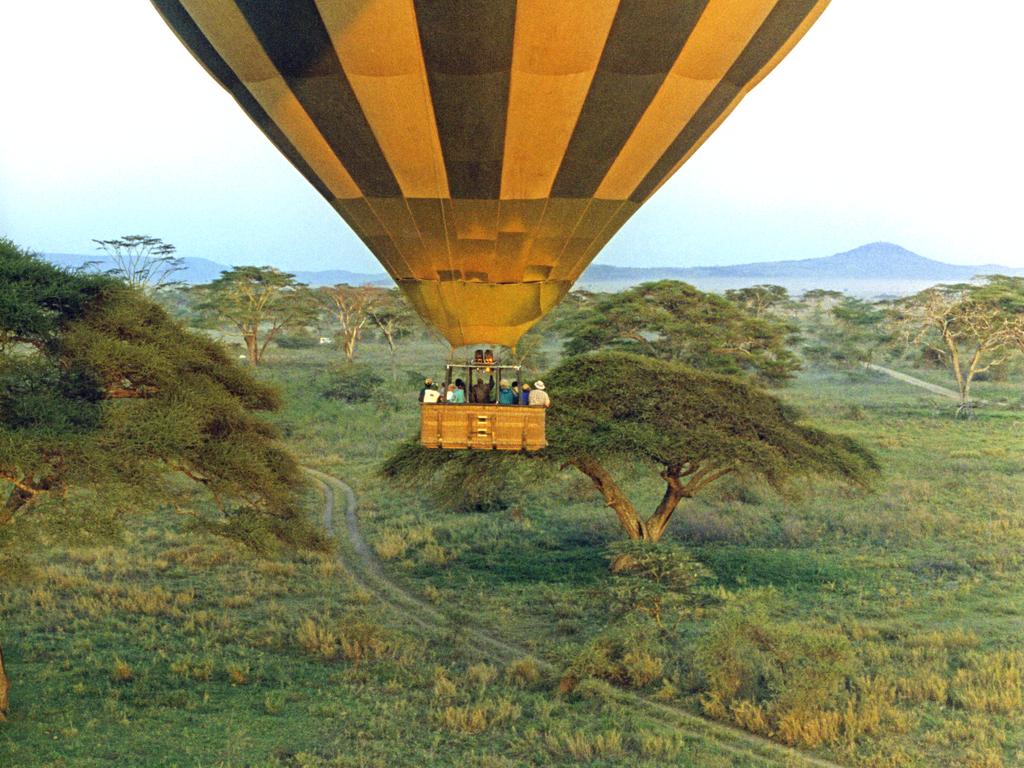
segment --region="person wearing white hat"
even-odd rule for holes
[[[433,389],[433,382],[432,378],[428,377],[424,379],[424,384],[419,393],[419,401],[420,403],[424,402],[425,395],[429,390]]]
[[[543,381],[539,380],[534,383],[533,387],[529,392],[529,406],[550,407],[551,401],[549,396],[545,389],[545,385]]]

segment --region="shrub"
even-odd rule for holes
[[[235,685],[243,685],[247,683],[249,679],[250,673],[249,666],[238,663],[229,663],[226,667],[226,672],[231,683]]]
[[[486,663],[479,663],[468,667],[466,677],[468,682],[483,688],[496,679],[498,672],[495,667]]]
[[[112,673],[112,679],[116,682],[126,682],[131,681],[134,677],[134,673],[130,665],[125,661],[119,658],[115,658]]]
[[[512,685],[522,688],[528,688],[536,685],[541,680],[541,674],[539,666],[535,659],[527,657],[512,662],[506,669],[506,680]]]
[[[545,734],[544,743],[547,750],[554,756],[560,756],[567,755],[578,761],[589,762],[598,759],[608,759],[619,758],[623,756],[623,742],[621,733],[615,729],[602,733],[591,735],[581,731],[556,731]]]
[[[608,549],[611,568],[618,576],[606,591],[613,613],[623,615],[635,612],[647,614],[660,624],[667,606],[691,598],[695,585],[711,574],[703,565],[693,559],[684,548],[664,543],[654,543],[642,541],[623,541],[612,544]]]
[[[496,701],[464,706],[447,706],[439,713],[439,718],[443,726],[452,731],[467,734],[477,734],[492,726],[498,726],[518,720],[522,712],[521,708],[506,698],[500,698]]]
[[[753,732],[775,735],[787,743],[813,746],[838,740],[842,731],[839,695],[852,669],[852,649],[846,637],[830,629],[790,623],[777,623],[770,620],[763,609],[745,610],[733,607],[715,622],[699,642],[695,656],[695,667],[702,680],[704,709],[710,716],[730,720]]]
[[[645,732],[641,731],[634,736],[635,746],[644,757],[660,761],[676,761],[685,746],[685,737],[677,733],[662,734]]]
[[[310,349],[320,347],[319,337],[306,333],[295,333],[297,334],[282,335],[277,337],[274,342],[279,348],[288,349]]]
[[[448,706],[441,713],[441,722],[447,729],[466,734],[476,734],[485,730],[489,726],[486,707],[479,705],[470,705],[468,706]]]
[[[709,571],[700,563],[695,560],[685,548],[667,543],[655,543],[633,540],[616,542],[609,546],[609,557],[613,565],[620,563],[618,571],[640,577],[662,585],[675,592],[689,592],[702,579],[709,575]]]
[[[576,656],[563,676],[563,689],[575,687],[573,681],[595,678],[619,685],[636,688],[646,687],[660,678],[664,669],[660,645],[654,638],[653,625],[648,621],[632,621],[608,630],[595,638]]]
[[[355,619],[336,621],[326,618],[306,617],[296,631],[296,641],[308,653],[326,660],[332,660],[339,657],[355,663],[385,659],[398,659],[408,650],[401,637],[376,624]]]
[[[404,556],[407,550],[408,546],[402,534],[396,531],[386,531],[381,537],[379,541],[374,544],[374,548],[378,556],[384,560],[393,560]]]
[[[328,385],[322,392],[323,397],[350,403],[361,403],[368,402],[374,399],[376,391],[384,384],[384,378],[380,375],[370,366],[358,364],[345,364],[334,369],[331,374],[331,379]]]
[[[433,567],[444,567],[457,558],[455,553],[435,543],[429,543],[421,550],[420,557],[421,562],[425,565]]]
[[[969,711],[997,714],[1010,714],[1019,710],[1022,704],[1022,670],[1024,666],[1024,653],[1012,651],[1001,651],[987,654],[971,653],[966,656],[966,666],[956,672],[952,683],[951,698],[955,704]]]
[[[446,701],[453,699],[456,695],[458,691],[456,684],[447,676],[447,672],[445,668],[439,666],[434,669],[433,690],[434,698],[439,700]]]

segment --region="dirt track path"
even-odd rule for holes
[[[938,395],[953,399],[959,402],[960,398],[959,394],[955,391],[900,372],[889,368],[870,363],[863,363],[864,367],[870,370],[882,373],[893,378],[912,385],[921,388]]]
[[[342,566],[355,582],[429,634],[449,636],[453,629],[450,619],[430,604],[410,594],[386,576],[379,561],[359,531],[355,494],[349,486],[331,475],[307,467],[306,471],[314,478],[325,497],[323,520],[325,527],[335,532],[340,549],[339,558]],[[672,727],[685,736],[713,743],[718,748],[746,761],[765,766],[814,766],[818,768],[843,768],[839,764],[786,747],[736,728],[702,718],[688,711],[609,685],[606,690],[608,698],[644,711],[647,715]],[[475,643],[488,659],[505,663],[528,657],[534,658],[541,669],[550,674],[558,671],[554,665],[533,655],[526,649],[471,626],[457,627],[461,635]],[[334,517],[337,497],[345,499],[345,536],[341,536]]]

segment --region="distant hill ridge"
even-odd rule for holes
[[[298,281],[312,286],[331,285],[346,283],[352,285],[372,284],[377,285],[392,285],[391,279],[385,273],[359,273],[342,270],[305,271],[292,271]],[[231,266],[196,257],[183,257],[184,270],[176,274],[175,278],[188,284],[200,284],[209,282],[217,278],[222,272],[230,270]],[[91,262],[96,264],[97,269],[108,269],[113,265],[103,258],[103,254],[93,255],[55,253],[42,256],[52,263],[69,268],[77,268]]]
[[[875,242],[844,252],[825,257],[719,266],[683,268],[637,268],[602,265],[591,265],[581,278],[581,282],[594,282],[630,280],[709,278],[756,278],[773,279],[794,278],[831,280],[838,279],[881,280],[889,278],[901,280],[952,281],[968,280],[979,274],[1024,274],[1024,270],[996,265],[954,265],[929,259],[895,244],[884,242]]]
[[[845,290],[866,295],[885,291],[904,293],[936,283],[965,281],[982,274],[1024,275],[1024,270],[997,265],[955,265],[932,260],[892,243],[875,242],[844,252],[825,257],[732,265],[683,268],[671,267],[630,267],[596,264],[587,268],[577,283],[577,287],[599,290],[617,290],[646,281],[672,279],[690,282],[705,290],[719,290],[726,287],[775,282],[797,291],[815,287]],[[338,270],[310,271],[294,271],[297,280],[313,286],[347,283],[353,285],[392,285],[391,279],[385,273],[361,273]],[[185,270],[177,276],[189,285],[209,282],[231,267],[202,258],[185,257]],[[74,268],[89,262],[98,262],[99,268],[110,268],[100,256],[76,254],[44,254],[51,263]]]

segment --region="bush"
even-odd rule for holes
[[[636,612],[647,614],[660,625],[664,613],[692,599],[693,590],[700,581],[710,576],[710,572],[701,564],[693,559],[685,548],[665,543],[654,543],[642,541],[624,541],[610,544],[607,554],[613,571],[618,575],[606,591],[613,613],[621,616]]]
[[[710,572],[700,563],[695,560],[685,548],[667,543],[654,543],[636,540],[614,542],[609,547],[609,558],[612,564],[619,564],[618,572],[643,578],[661,585],[674,592],[685,593],[692,591],[699,581],[709,576]]]
[[[331,381],[321,394],[326,398],[351,403],[362,403],[371,401],[375,396],[376,392],[384,383],[384,379],[370,366],[355,364],[346,364],[333,370],[331,376]]]
[[[278,336],[274,342],[279,348],[288,349],[309,349],[316,348],[320,346],[319,338],[310,334],[300,333],[301,334],[284,335]]]
[[[506,669],[505,673],[506,681],[510,684],[520,688],[530,688],[538,684],[542,678],[540,668],[536,660],[532,658],[526,657],[511,662]]]
[[[967,654],[965,666],[957,671],[954,677],[952,689],[952,702],[968,711],[1008,715],[1018,711],[1024,699],[1024,653],[1013,651],[1000,651],[986,654],[974,653]]]
[[[355,663],[388,659],[399,660],[412,650],[401,636],[377,624],[349,616],[337,622],[327,617],[306,617],[295,632],[295,640],[308,654],[328,661],[340,658]]]
[[[763,609],[750,611],[733,608],[714,623],[698,644],[695,659],[696,670],[702,679],[704,709],[711,716],[730,720],[751,731],[776,736],[789,743],[812,746],[839,739],[843,707],[838,697],[852,669],[853,654],[848,639],[834,630],[790,623],[777,623],[770,620]]]
[[[660,655],[663,649],[655,636],[654,628],[650,621],[630,621],[606,631],[595,638],[577,655],[563,675],[562,686],[563,690],[574,688],[577,682],[591,677],[626,687],[643,688],[662,678],[664,663]]]

